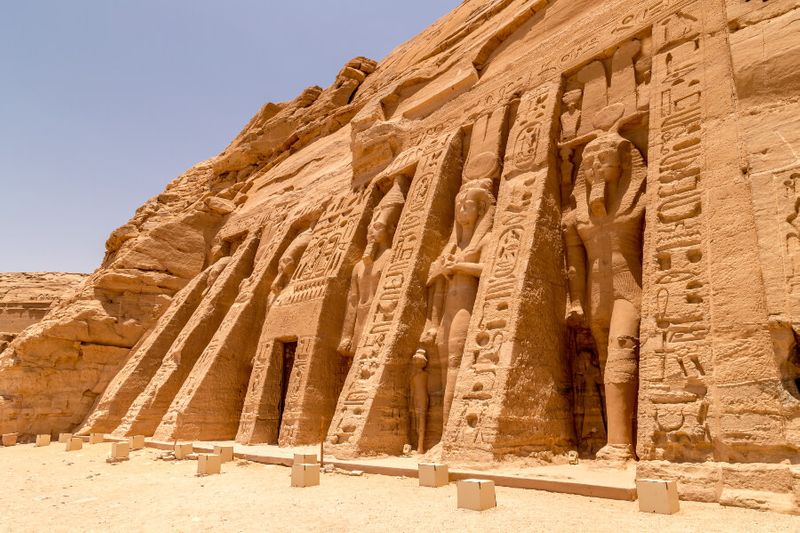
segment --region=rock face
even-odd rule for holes
[[[69,297],[86,278],[86,274],[70,273],[40,273],[23,272],[19,273],[0,273],[0,334],[17,334],[29,326],[39,322],[58,300]]]
[[[360,57],[346,64],[329,89],[311,88],[289,103],[265,105],[225,151],[185,172],[109,237],[105,261],[78,293],[24,332],[0,354],[0,432],[41,433],[73,430],[153,435],[162,439],[234,439],[244,443],[308,444],[325,439],[336,455],[400,454],[407,442],[437,458],[490,462],[507,459],[557,460],[571,451],[612,465],[637,459],[639,475],[679,478],[684,498],[800,513],[800,350],[800,156],[799,3],[794,1],[686,0],[470,0],[378,64]]]

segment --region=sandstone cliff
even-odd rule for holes
[[[41,320],[56,301],[68,297],[85,279],[87,275],[74,273],[43,273],[21,272],[19,273],[0,273],[0,333],[11,334],[17,334],[27,327]]]

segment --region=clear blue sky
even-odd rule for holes
[[[462,2],[456,0],[16,0],[0,0],[0,271],[92,271],[99,265],[108,233],[131,218],[135,209],[188,167],[221,151],[264,102],[293,99],[306,85],[328,86],[344,62],[360,54],[378,60]]]

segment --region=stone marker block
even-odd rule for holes
[[[66,444],[66,451],[76,451],[82,449],[83,441],[80,437],[71,437]]]
[[[201,475],[221,474],[222,457],[217,454],[210,454],[204,453],[198,455],[198,468],[197,473]]]
[[[102,433],[91,433],[89,437],[89,442],[90,444],[94,444],[103,443],[105,440],[105,435]]]
[[[234,446],[214,446],[214,454],[220,455],[223,463],[229,462],[233,460],[234,456]]]
[[[457,507],[461,508],[481,511],[496,507],[496,498],[494,482],[490,480],[468,479],[457,482]]]
[[[113,442],[112,445],[110,458],[116,460],[124,460],[129,458],[130,448],[130,442]]]
[[[65,444],[69,442],[73,435],[74,434],[68,433],[60,433],[59,436],[59,440],[58,438],[59,443],[63,443]]]
[[[186,459],[188,455],[193,452],[193,443],[176,443],[174,447],[174,454],[177,459]]]
[[[448,466],[444,464],[434,463],[419,463],[418,468],[419,486],[436,488],[448,485],[449,483],[449,477]]]
[[[294,459],[293,464],[297,465],[298,464],[318,464],[317,454],[304,454],[294,453]]]
[[[291,487],[306,487],[315,486],[320,484],[320,468],[319,464],[301,464],[297,463],[292,466]]]
[[[17,441],[18,433],[8,433],[2,435],[2,446],[12,446],[16,445]]]
[[[137,435],[129,438],[130,450],[137,450],[145,448],[145,437],[142,435]]]
[[[665,514],[673,514],[678,512],[680,507],[676,481],[672,480],[638,479],[636,481],[639,505],[639,510],[643,512]]]
[[[49,434],[40,434],[36,436],[35,446],[38,447],[48,446],[51,442],[51,435]]]

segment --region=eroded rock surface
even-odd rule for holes
[[[20,272],[18,273],[0,273],[0,334],[7,334],[6,337],[18,334],[27,327],[40,321],[58,300],[69,297],[80,285],[87,278],[85,274],[72,273],[38,272]]]

